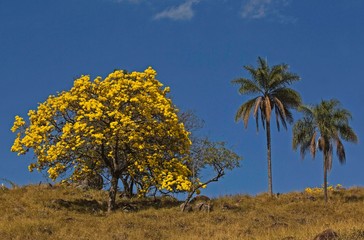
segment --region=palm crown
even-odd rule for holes
[[[288,65],[286,64],[276,65],[270,68],[265,60],[260,57],[258,59],[258,69],[251,66],[244,66],[253,79],[240,78],[232,82],[240,85],[239,93],[243,95],[256,95],[255,97],[247,101],[241,105],[236,114],[235,121],[242,119],[245,127],[247,127],[250,114],[252,110],[256,123],[257,131],[259,128],[259,118],[260,118],[264,129],[265,127],[265,123],[266,121],[270,122],[271,114],[273,110],[276,116],[276,120],[278,131],[280,128],[280,121],[285,129],[287,129],[287,122],[292,124],[293,118],[290,109],[293,108],[297,108],[301,103],[301,96],[294,90],[287,87],[291,83],[300,79],[298,75],[288,72]]]

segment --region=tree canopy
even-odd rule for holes
[[[49,177],[54,180],[61,176],[73,180],[81,179],[90,174],[96,174],[106,169],[112,177],[110,190],[109,209],[114,208],[118,179],[126,176],[137,180],[140,193],[146,192],[152,185],[162,189],[187,191],[192,187],[189,179],[190,171],[186,165],[187,158],[191,142],[183,124],[179,121],[176,108],[170,99],[166,96],[169,91],[168,87],[163,88],[163,84],[156,80],[156,71],[149,67],[143,72],[133,72],[129,73],[119,70],[114,71],[104,79],[97,77],[92,81],[89,76],[82,76],[74,81],[73,87],[68,91],[64,91],[50,96],[34,110],[28,112],[29,122],[19,116],[15,117],[14,125],[11,130],[16,133],[16,138],[10,151],[16,152],[20,155],[25,154],[30,150],[34,153],[35,161],[29,165],[29,170],[47,170]]]

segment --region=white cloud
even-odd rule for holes
[[[198,3],[201,1],[199,0],[185,0],[187,1],[183,3],[178,6],[168,8],[165,10],[155,15],[154,19],[158,19],[167,18],[174,20],[189,20],[193,18],[195,13],[194,12],[192,8],[193,5]]]
[[[251,19],[255,19],[272,18],[279,21],[283,23],[291,23],[296,21],[296,19],[292,17],[283,15],[281,11],[290,4],[290,0],[246,0],[244,5],[243,6],[241,13],[240,13],[242,18]]]
[[[244,18],[251,18],[255,19],[264,18],[267,14],[268,9],[270,4],[271,4],[272,0],[250,0],[244,4],[241,14],[241,16]]]

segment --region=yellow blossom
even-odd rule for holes
[[[16,116],[12,130],[16,135],[11,151],[16,152],[20,155],[26,154],[30,149],[34,153],[36,161],[29,166],[30,171],[36,168],[40,170],[47,170],[49,177],[54,180],[67,170],[71,180],[79,179],[88,174],[102,171],[106,169],[111,173],[117,168],[123,169],[117,173],[142,178],[144,189],[139,189],[140,193],[147,191],[152,185],[162,189],[184,191],[190,190],[192,185],[189,179],[190,171],[183,162],[183,157],[187,155],[191,144],[188,133],[178,119],[176,107],[165,94],[171,90],[155,78],[157,74],[153,68],[149,67],[143,72],[133,72],[129,73],[119,70],[112,72],[105,78],[97,77],[93,80],[87,75],[82,76],[74,81],[73,87],[68,91],[64,91],[54,95],[50,95],[46,101],[39,104],[36,110],[29,110],[28,115],[29,119],[27,123],[23,118]]]

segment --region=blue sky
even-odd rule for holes
[[[345,144],[347,155],[347,165],[340,166],[336,160],[329,176],[329,183],[347,186],[363,186],[364,150],[362,146],[364,114],[362,105],[364,101],[362,71],[364,67],[364,1],[316,0],[297,1],[283,0],[61,0],[35,0],[31,1],[1,0],[0,5],[0,65],[1,83],[0,122],[0,178],[5,178],[20,184],[37,183],[46,179],[40,174],[27,172],[27,165],[33,160],[30,155],[20,157],[9,151],[15,136],[10,131],[15,115],[26,116],[27,111],[35,108],[51,94],[71,88],[74,79],[82,74],[89,74],[93,77],[106,75],[116,69],[142,71],[150,65],[157,70],[159,80],[170,87],[174,103],[183,110],[194,110],[205,122],[204,134],[217,141],[224,141],[243,157],[242,167],[229,173],[219,182],[209,186],[205,193],[214,196],[239,193],[256,194],[267,190],[266,143],[264,131],[257,133],[253,121],[245,131],[242,123],[234,123],[236,109],[248,98],[238,95],[237,88],[229,82],[233,79],[247,75],[241,66],[250,64],[255,65],[258,56],[265,57],[270,65],[285,63],[290,64],[290,70],[301,76],[302,80],[291,86],[301,93],[305,103],[317,103],[322,99],[338,98],[353,115],[352,126],[359,136],[359,144]],[[323,183],[322,158],[319,154],[314,161],[308,156],[302,161],[298,152],[293,151],[291,145],[292,134],[290,127],[287,131],[272,130],[273,187],[274,192],[300,191],[309,186],[319,186]]]

